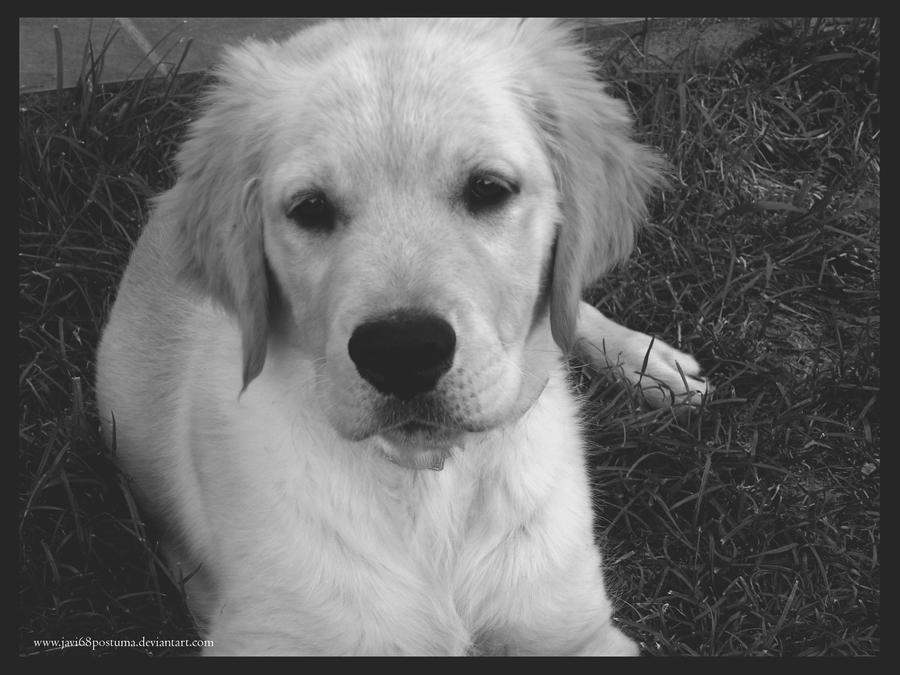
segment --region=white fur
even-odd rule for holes
[[[647,402],[656,407],[674,406],[676,411],[682,413],[700,405],[713,388],[700,373],[701,369],[695,358],[678,350],[660,339],[630,329],[612,321],[589,304],[581,302],[578,318],[575,349],[581,358],[603,373],[615,378],[623,378],[637,387]]]
[[[146,509],[161,523],[171,563],[188,576],[187,597],[215,654],[634,654],[637,646],[610,623],[613,609],[605,591],[575,401],[568,389],[561,350],[588,338],[635,366],[643,361],[647,338],[608,321],[577,298],[585,285],[628,253],[646,193],[657,181],[658,159],[628,138],[628,114],[594,81],[589,60],[563,27],[543,20],[400,20],[324,23],[280,44],[251,42],[230,51],[178,157],[179,182],[159,198],[123,278],[98,354],[98,404],[104,428]],[[418,415],[364,381],[348,355],[348,340],[360,323],[408,308],[441,316],[457,334],[453,366],[427,395],[446,420],[430,436],[392,428],[398,415]],[[518,191],[496,211],[474,213],[458,197],[472,173],[486,170],[512,178]],[[287,217],[293,202],[313,189],[325,192],[341,215],[332,231],[310,231]],[[696,373],[696,363],[672,349],[648,370],[670,376],[673,358]]]

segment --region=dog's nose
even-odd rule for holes
[[[353,332],[348,344],[349,354],[361,376],[381,392],[405,400],[434,388],[440,378],[452,366],[456,343],[456,336],[451,324],[438,316],[408,311],[402,311],[359,325]]]

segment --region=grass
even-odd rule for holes
[[[632,328],[652,333],[698,356],[717,388],[701,409],[686,419],[645,407],[628,390],[583,372],[598,517],[621,623],[653,655],[872,655],[880,653],[880,544],[880,214],[880,21],[794,21],[772,24],[731,57],[711,65],[698,62],[693,51],[669,64],[643,57],[630,39],[604,58],[609,81],[634,109],[643,141],[661,148],[672,162],[672,188],[659,199],[632,261],[593,289],[591,296],[602,309]],[[24,102],[20,110],[20,244],[19,653],[59,653],[34,639],[184,639],[196,637],[177,585],[157,559],[154,536],[99,438],[93,402],[93,352],[119,276],[143,219],[147,197],[172,183],[171,159],[198,88],[198,78],[171,76],[113,87],[99,85],[104,46],[87,54],[84,74],[73,92]],[[190,654],[188,647],[98,647],[94,653]]]

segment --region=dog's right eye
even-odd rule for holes
[[[326,233],[333,230],[335,222],[335,212],[333,206],[322,193],[316,192],[303,195],[297,198],[287,212],[287,216],[300,227],[307,230]]]
[[[518,192],[518,186],[497,176],[489,174],[476,174],[471,177],[467,186],[465,197],[467,207],[474,213],[485,211],[501,206],[512,196]]]

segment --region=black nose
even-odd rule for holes
[[[354,331],[348,343],[349,354],[361,376],[382,393],[408,400],[417,394],[432,390],[440,378],[452,366],[456,342],[455,332],[448,322],[437,316],[409,311],[399,311],[376,320],[359,325]]]

